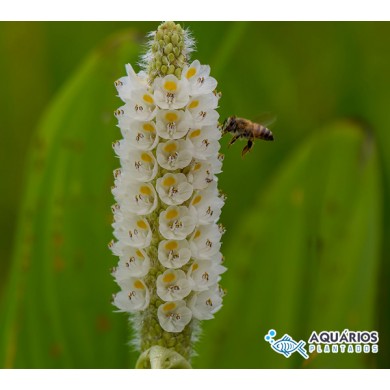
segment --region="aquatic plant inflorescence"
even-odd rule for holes
[[[222,265],[221,240],[224,229],[218,222],[225,197],[218,189],[217,175],[221,172],[223,156],[219,153],[221,132],[218,127],[219,115],[216,110],[220,95],[216,91],[217,82],[210,74],[210,67],[197,61],[189,62],[189,55],[193,50],[194,42],[187,30],[172,22],[164,22],[150,36],[149,49],[142,59],[143,70],[136,73],[130,64],[126,65],[127,75],[115,82],[118,94],[125,104],[115,111],[123,138],[112,145],[122,166],[114,171],[115,183],[112,191],[117,203],[112,206],[114,217],[113,229],[116,240],[110,243],[111,250],[120,259],[112,274],[121,290],[113,297],[113,304],[121,311],[131,313],[131,320],[138,336],[134,342],[142,354],[136,367],[189,367],[194,342],[199,332],[199,320],[209,320],[221,308],[223,292],[219,285],[220,275],[227,269]]]

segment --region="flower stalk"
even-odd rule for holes
[[[112,207],[114,218],[113,228],[116,240],[108,245],[119,260],[112,273],[121,290],[113,298],[113,304],[121,311],[129,313],[137,337],[133,344],[142,352],[136,368],[189,368],[194,344],[200,331],[199,321],[211,319],[221,307],[223,292],[219,285],[221,274],[227,269],[222,265],[221,240],[224,229],[218,222],[225,199],[218,189],[216,175],[221,172],[223,156],[219,154],[221,132],[218,126],[219,115],[216,110],[220,95],[216,91],[217,81],[210,76],[210,67],[196,61],[188,62],[195,43],[187,30],[172,22],[165,22],[158,27],[157,31],[150,34],[149,50],[142,59],[143,69],[137,74],[130,65],[126,65],[128,75],[114,82],[119,96],[125,104],[114,112],[123,138],[112,145],[122,166],[114,171],[115,183],[112,191],[117,203]]]

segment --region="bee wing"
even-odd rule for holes
[[[274,113],[268,112],[263,112],[256,116],[255,117],[253,121],[262,125],[265,127],[268,127],[275,123],[277,119],[277,117]]]

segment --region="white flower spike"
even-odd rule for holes
[[[225,198],[219,195],[217,175],[222,171],[222,157],[219,153],[221,133],[219,129],[217,108],[220,94],[216,92],[217,81],[210,75],[210,67],[197,61],[187,62],[195,44],[188,31],[173,22],[165,22],[158,27],[157,31],[150,34],[149,50],[142,59],[143,69],[137,74],[130,64],[126,66],[127,75],[115,81],[118,95],[124,103],[115,113],[123,139],[112,144],[121,166],[114,171],[114,186],[112,190],[116,203],[111,207],[114,215],[113,229],[116,240],[108,245],[119,261],[112,274],[121,290],[113,296],[113,304],[121,311],[130,313],[137,336],[136,345],[142,353],[136,367],[151,366],[143,360],[154,347],[185,359],[188,368],[196,336],[199,332],[199,320],[210,320],[222,305],[221,289],[218,284],[226,268],[222,266],[221,241],[223,229],[217,225]]]

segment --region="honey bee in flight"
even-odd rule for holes
[[[242,157],[252,149],[255,139],[260,139],[268,141],[273,141],[274,139],[272,132],[266,127],[261,124],[253,122],[247,119],[242,118],[238,118],[235,116],[229,116],[224,122],[222,126],[222,135],[232,132],[233,136],[229,143],[229,147],[240,138],[246,139],[247,143],[242,152]]]

